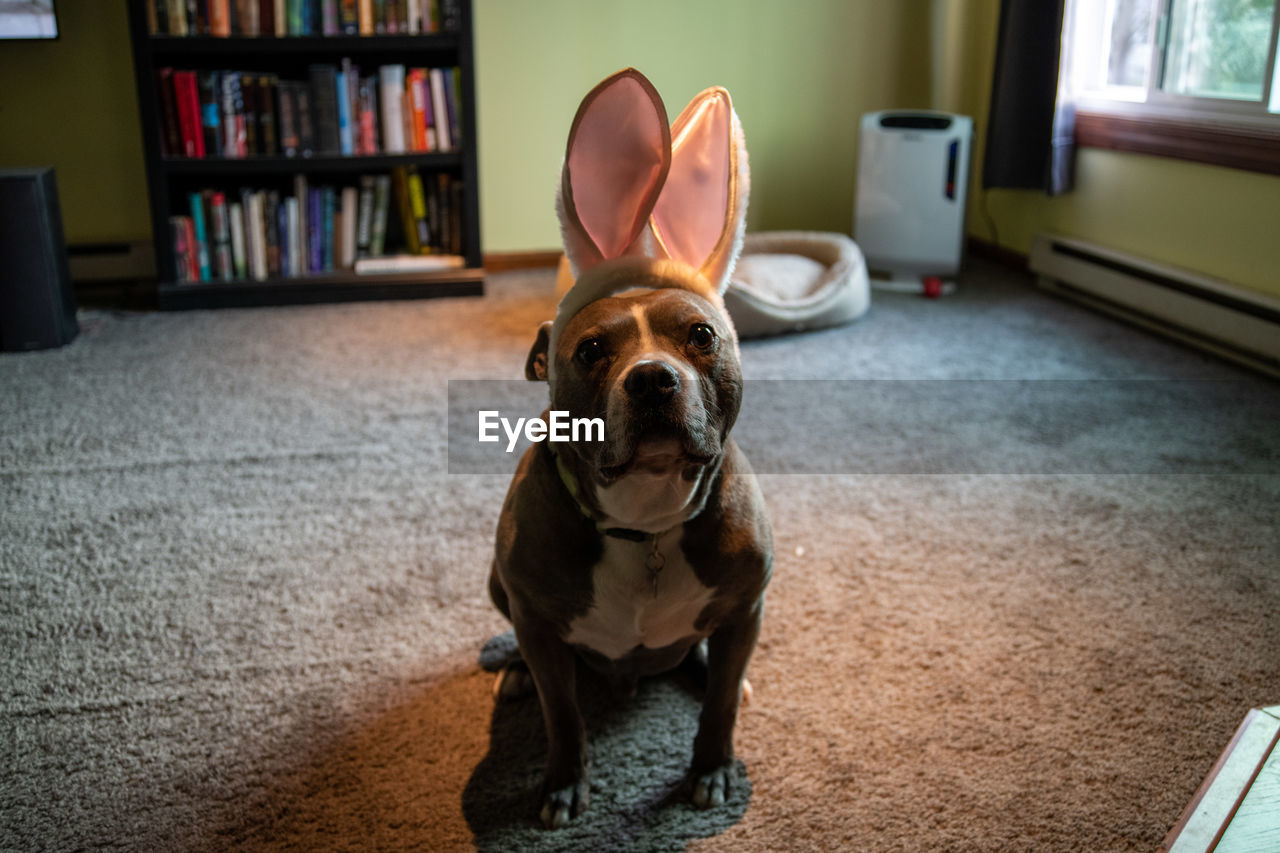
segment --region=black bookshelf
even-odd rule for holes
[[[130,25],[157,267],[157,305],[162,309],[214,308],[471,295],[482,295],[484,275],[479,229],[478,180],[472,12],[470,0],[458,0],[459,25],[455,31],[415,35],[230,37],[151,35],[148,30],[147,4],[155,0],[129,0]],[[182,193],[214,182],[231,187],[238,181],[276,182],[282,185],[300,173],[323,181],[385,171],[413,164],[425,177],[444,171],[463,180],[461,220],[464,268],[421,273],[359,274],[346,270],[287,278],[179,283],[168,217],[184,212],[176,201]],[[197,70],[236,68],[303,77],[310,63],[339,61],[344,57],[366,63],[436,67],[451,66],[460,69],[461,149],[453,151],[371,155],[263,156],[240,158],[165,158],[161,144],[162,118],[156,81],[156,70],[166,66]]]

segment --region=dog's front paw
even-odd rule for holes
[[[691,774],[692,790],[692,801],[697,808],[706,809],[723,805],[729,797],[734,765],[730,762],[705,772],[695,771]]]
[[[563,787],[549,791],[545,794],[540,815],[543,825],[549,829],[557,829],[565,825],[571,819],[581,814],[588,804],[589,796],[589,783],[587,778],[583,777]]]

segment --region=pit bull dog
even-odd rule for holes
[[[671,670],[687,659],[705,662],[706,687],[689,771],[693,803],[702,808],[723,804],[729,792],[735,728],[747,665],[759,633],[772,562],[772,537],[763,499],[747,461],[730,436],[742,399],[737,337],[720,296],[741,246],[749,177],[740,128],[726,90],[710,88],[696,97],[670,127],[658,93],[640,73],[628,68],[605,80],[582,101],[570,133],[557,207],[575,282],[560,304],[555,319],[540,328],[526,364],[526,377],[549,382],[551,409],[605,421],[604,440],[533,444],[519,464],[499,518],[489,592],[497,607],[513,624],[521,658],[500,675],[501,696],[536,688],[550,746],[539,814],[546,827],[558,828],[585,809],[589,793],[586,730],[577,704],[575,676],[578,660],[603,672],[622,692],[633,690],[637,679]]]

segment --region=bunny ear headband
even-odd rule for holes
[[[565,247],[576,281],[560,302],[550,335],[548,367],[553,370],[556,341],[568,320],[590,302],[635,287],[676,287],[699,294],[723,312],[722,296],[742,246],[750,175],[743,135],[728,92],[717,86],[699,93],[668,128],[667,112],[655,87],[639,72],[629,67],[602,81],[583,99],[571,127],[556,206]]]

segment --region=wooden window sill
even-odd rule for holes
[[[1169,157],[1280,176],[1280,133],[1272,129],[1210,124],[1163,117],[1139,117],[1081,111],[1076,114],[1076,143],[1080,146]]]

